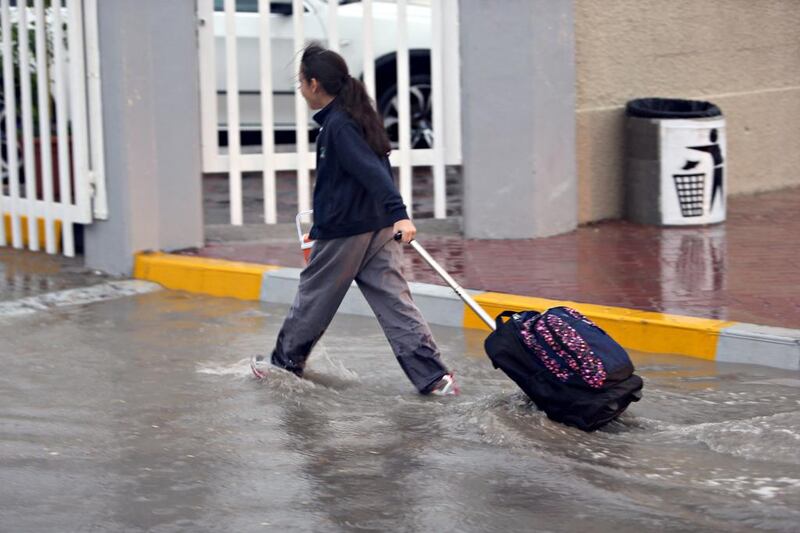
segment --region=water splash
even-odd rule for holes
[[[314,353],[310,358],[308,364],[308,370],[316,374],[325,374],[337,379],[356,382],[360,380],[359,374],[350,368],[347,368],[341,360],[330,356],[329,352],[324,346],[318,345]]]
[[[252,373],[249,364],[249,359],[245,358],[232,363],[225,364],[213,363],[203,363],[198,365],[196,372],[202,374],[220,376],[231,376],[243,378],[248,377],[252,377]]]
[[[763,416],[758,416],[742,420],[702,423],[690,425],[674,425],[665,430],[667,436],[671,434],[679,439],[700,442],[715,452],[753,460],[765,459],[766,454],[771,460],[800,466],[800,433],[797,429],[800,424],[800,412],[789,412]],[[766,449],[765,443],[770,443]]]

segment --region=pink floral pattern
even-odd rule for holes
[[[597,327],[596,324],[575,309],[567,307],[563,307],[563,310],[568,314],[574,318],[580,320],[590,326]]]
[[[559,379],[563,382],[567,381],[571,374],[568,369],[563,368],[560,364],[545,351],[536,340],[532,331],[532,323],[539,317],[534,317],[522,323],[520,332],[526,345],[533,350],[548,370]]]
[[[607,377],[602,360],[595,355],[593,351],[573,327],[557,316],[553,315],[547,315],[540,321],[538,316],[523,322],[520,331],[526,345],[531,348],[550,372],[563,382],[568,380],[573,374],[579,374],[582,380],[592,388],[601,388]],[[565,364],[561,364],[558,360],[549,355],[540,345],[535,338],[536,333]],[[592,323],[575,311],[568,314],[579,319]]]

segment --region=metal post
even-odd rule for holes
[[[400,192],[409,213],[412,217],[412,186],[410,109],[410,72],[408,42],[407,0],[397,0],[397,91],[396,95],[398,114],[399,181]]]
[[[226,87],[227,92],[229,171],[229,188],[231,212],[230,219],[232,225],[241,225],[243,217],[242,212],[242,177],[240,165],[241,160],[239,114],[238,63],[236,25],[236,0],[225,0],[226,58],[226,72],[227,76]]]
[[[275,153],[274,140],[274,118],[272,80],[272,55],[270,23],[270,2],[266,0],[259,0],[260,48],[260,88],[263,167],[264,219],[267,224],[277,223],[276,180],[274,158]]]
[[[297,162],[298,211],[307,211],[311,209],[309,163],[308,158],[309,154],[308,135],[308,113],[305,100],[303,99],[298,84],[295,88],[295,122]],[[304,36],[304,23],[303,19],[304,5],[302,0],[293,0],[293,14],[295,61],[295,73],[299,73],[301,58],[301,50],[305,47]],[[310,221],[304,217],[303,222]]]

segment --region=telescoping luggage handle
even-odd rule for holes
[[[493,331],[497,327],[495,321],[434,259],[416,240],[412,240],[410,244],[434,270],[456,293]],[[395,240],[400,241],[403,235],[399,232],[394,235]]]

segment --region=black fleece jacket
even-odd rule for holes
[[[311,239],[330,239],[349,236],[381,229],[408,217],[405,205],[394,183],[388,157],[375,155],[362,135],[360,127],[334,100],[312,117],[321,127],[317,140],[316,163],[316,180],[313,199],[314,223],[310,233]]]

